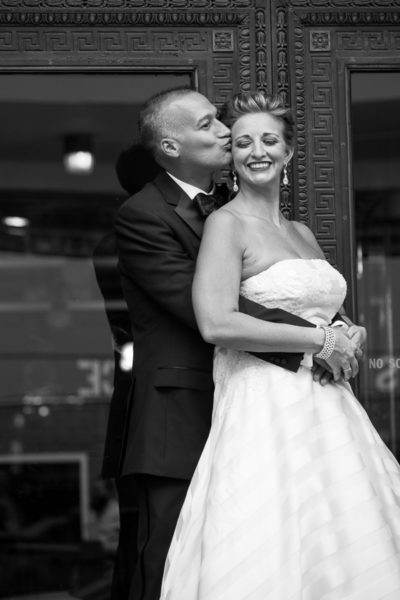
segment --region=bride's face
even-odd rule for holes
[[[239,118],[232,127],[232,155],[235,169],[238,175],[241,184],[246,182],[253,186],[264,186],[280,181],[280,175],[284,165],[291,158],[292,152],[287,146],[283,134],[283,123],[269,113],[260,113],[247,114]]]

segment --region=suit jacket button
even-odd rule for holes
[[[287,359],[283,358],[282,358],[280,362],[281,362],[282,365],[286,365],[287,363]]]

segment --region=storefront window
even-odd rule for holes
[[[101,480],[101,465],[109,403],[113,388],[114,356],[109,324],[93,266],[93,251],[110,230],[115,211],[128,195],[126,182],[117,177],[116,164],[120,154],[136,141],[138,108],[151,94],[166,88],[191,84],[190,74],[114,73],[44,73],[0,74],[0,373],[0,597],[42,597],[74,598],[74,591],[85,588],[90,599],[106,598],[118,536],[118,510],[113,482]],[[115,248],[106,244],[97,255],[97,275],[102,278],[110,316],[126,310],[114,286]],[[129,384],[133,345],[125,344],[117,365]],[[75,164],[67,161],[67,153],[76,150],[87,152]],[[135,163],[131,163],[127,179],[135,175]]]
[[[368,351],[362,363],[361,380],[361,399],[384,440],[398,456],[400,451],[400,291],[400,247],[399,243],[400,219],[400,72],[357,72],[352,74],[351,85],[352,110],[351,115],[353,162],[354,208],[357,250],[357,296],[359,319],[368,328]]]

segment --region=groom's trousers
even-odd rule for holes
[[[136,489],[139,508],[137,559],[133,575],[129,596],[129,600],[159,600],[165,561],[182,505],[190,482],[186,480],[140,474],[135,476],[136,482]]]
[[[120,519],[120,528],[118,546],[115,558],[111,591],[111,600],[128,600],[130,585],[132,579],[132,575],[137,559],[137,540],[138,518],[138,504],[135,478],[133,474],[115,479],[118,495]]]

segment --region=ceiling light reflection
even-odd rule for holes
[[[2,218],[2,224],[8,227],[20,228],[24,228],[28,226],[29,225],[29,221],[27,218],[19,216],[7,216]]]
[[[82,133],[68,134],[64,136],[64,145],[63,162],[65,170],[70,174],[87,175],[93,171],[95,164],[95,160],[93,152],[93,141],[91,135]]]
[[[73,174],[89,174],[93,171],[95,162],[94,157],[92,153],[87,151],[78,151],[65,154],[63,158],[64,167],[67,172]]]

